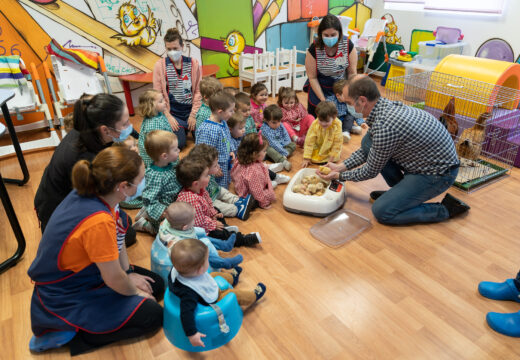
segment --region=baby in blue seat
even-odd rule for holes
[[[162,243],[169,249],[177,242],[181,240],[190,238],[197,239],[204,243],[209,248],[209,264],[214,269],[229,269],[237,267],[243,261],[243,257],[240,254],[231,258],[224,258],[220,256],[217,250],[228,252],[233,249],[235,241],[235,234],[231,235],[227,241],[212,238],[207,236],[204,228],[194,227],[195,210],[191,205],[185,202],[175,201],[165,210],[165,220],[161,223],[158,234]]]
[[[180,317],[183,329],[192,346],[204,346],[203,338],[207,335],[198,332],[195,321],[195,311],[198,303],[206,306],[217,303],[231,292],[235,294],[239,305],[243,308],[247,308],[257,302],[266,292],[265,284],[259,283],[253,290],[237,290],[232,288],[222,291],[213,277],[220,276],[233,285],[237,284],[240,273],[236,274],[217,272],[208,273],[209,263],[209,251],[207,246],[199,240],[190,238],[177,241],[171,249],[171,260],[174,266],[168,279],[168,289],[180,299]]]

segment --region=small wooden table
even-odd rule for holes
[[[125,96],[126,103],[129,111],[130,117],[135,115],[129,82],[142,83],[153,83],[153,72],[148,73],[141,73],[126,75],[119,76],[119,80],[121,81],[123,88]],[[202,65],[202,77],[211,76],[215,76],[220,69],[218,65],[214,64],[208,65]]]

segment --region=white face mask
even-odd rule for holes
[[[171,50],[167,52],[168,57],[173,61],[175,62],[179,60],[180,59],[182,55],[182,51],[180,50]]]

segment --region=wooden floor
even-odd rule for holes
[[[449,190],[473,207],[467,216],[438,224],[394,227],[380,225],[374,221],[368,197],[369,191],[387,188],[381,177],[361,183],[347,183],[348,200],[345,207],[372,219],[373,227],[339,249],[330,249],[311,237],[308,229],[320,219],[288,213],[282,208],[282,197],[286,184],[276,188],[277,201],[271,210],[255,210],[248,222],[232,219],[230,223],[240,226],[242,232],[260,231],[264,242],[255,249],[239,249],[244,256],[242,285],[252,285],[261,280],[267,285],[267,297],[245,315],[243,325],[237,337],[226,346],[205,354],[191,355],[172,346],[161,331],[152,336],[115,344],[76,358],[87,359],[279,359],[520,359],[520,344],[517,339],[502,336],[489,329],[485,321],[487,311],[512,312],[520,311],[520,304],[487,300],[478,294],[477,287],[480,280],[501,281],[514,275],[520,266],[520,224],[518,217],[520,198],[520,170],[514,169],[511,176],[479,191],[467,195],[454,189]],[[26,155],[31,178],[26,186],[7,185],[27,242],[27,249],[20,263],[0,276],[0,359],[67,359],[69,355],[67,347],[37,355],[29,353],[31,283],[26,272],[35,255],[41,235],[33,208],[33,199],[44,169],[52,155],[51,150]],[[139,232],[137,244],[127,250],[132,263],[150,267],[151,236]],[[14,253],[16,243],[4,212],[0,209],[0,260]],[[21,177],[15,157],[0,161],[3,177]],[[354,135],[350,144],[344,146],[342,157],[346,157],[359,146],[361,137]],[[294,175],[302,158],[302,150],[298,149],[292,158]],[[138,125],[139,119],[133,118],[134,125]]]

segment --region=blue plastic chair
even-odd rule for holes
[[[221,311],[224,317],[220,321],[216,311],[212,307],[208,306],[198,305],[196,309],[195,321],[198,331],[206,335],[202,340],[206,347],[193,347],[186,336],[182,327],[180,316],[180,302],[179,298],[167,289],[164,299],[164,317],[163,330],[168,340],[175,346],[183,350],[191,352],[202,352],[212,350],[226,344],[233,339],[238,332],[242,324],[243,318],[243,313],[239,305],[235,294],[231,293],[215,304]],[[231,288],[231,285],[221,277],[217,276],[215,279],[222,290]]]

